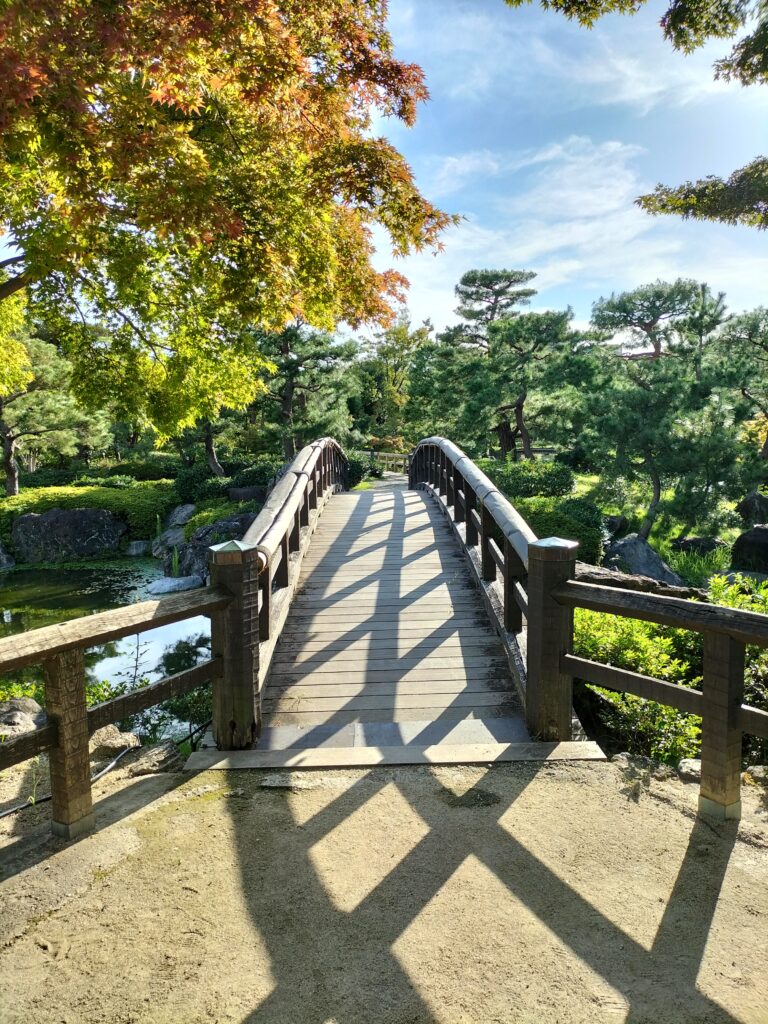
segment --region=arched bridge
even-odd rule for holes
[[[0,769],[47,749],[50,753],[54,831],[70,838],[93,827],[87,737],[96,729],[208,682],[214,688],[212,745],[191,756],[188,768],[304,767],[434,763],[485,763],[500,760],[603,757],[598,747],[582,738],[571,707],[573,678],[644,697],[702,716],[701,812],[726,817],[738,817],[742,732],[768,736],[768,713],[742,704],[745,644],[768,645],[768,616],[578,580],[575,541],[561,538],[538,539],[520,514],[468,457],[447,439],[432,437],[421,441],[409,456],[389,457],[395,470],[369,489],[349,491],[347,457],[334,439],[323,439],[301,450],[274,488],[245,538],[211,548],[209,587],[0,640],[0,672],[40,662],[45,670],[48,726],[0,745]],[[575,606],[700,631],[704,637],[704,681],[699,691],[574,656],[572,649]],[[212,619],[212,658],[204,664],[92,708],[85,707],[85,648],[202,613]]]

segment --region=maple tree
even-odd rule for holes
[[[37,315],[51,321],[75,366],[74,385],[82,401],[104,395],[127,403],[162,433],[215,413],[220,405],[241,406],[255,398],[268,363],[249,340],[248,325],[278,331],[295,318],[329,330],[339,322],[388,321],[391,301],[402,296],[403,277],[373,269],[371,227],[380,224],[390,234],[394,255],[437,244],[440,231],[452,220],[421,196],[403,156],[371,131],[374,112],[413,124],[417,103],[427,96],[420,68],[396,60],[386,25],[386,0],[169,0],[6,0],[0,15],[0,223],[12,248],[0,286],[0,301],[26,288]]]

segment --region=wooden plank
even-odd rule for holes
[[[197,666],[157,681],[145,687],[141,687],[88,709],[88,730],[89,734],[106,725],[122,720],[174,697],[179,696],[210,682],[221,672],[222,658],[213,658]]]
[[[463,653],[459,651],[444,653],[428,651],[422,655],[409,653],[400,658],[386,653],[383,657],[361,658],[351,661],[343,659],[337,660],[331,657],[317,656],[306,662],[288,662],[273,666],[272,676],[282,678],[310,673],[314,675],[329,674],[341,677],[353,672],[373,673],[386,671],[404,678],[406,673],[418,669],[438,675],[442,670],[449,669],[480,670],[503,667],[501,657],[496,654],[488,655],[475,651]]]
[[[268,686],[264,695],[266,699],[273,699],[318,697],[325,698],[345,698],[365,695],[370,696],[393,697],[403,695],[454,694],[476,692],[491,692],[513,694],[508,680],[496,678],[483,679],[477,677],[466,680],[445,680],[435,679],[417,681],[399,680],[387,683],[351,683],[343,677],[328,677],[328,682],[324,685],[313,682],[307,685],[302,682],[281,686],[276,683]]]
[[[12,737],[0,737],[0,770],[7,768],[36,756],[40,753],[51,749],[57,745],[57,727],[55,722],[20,735]]]
[[[149,630],[199,615],[210,615],[217,610],[225,607],[230,600],[229,594],[209,588],[204,588],[154,600],[146,601],[0,639],[0,671],[4,672],[29,665],[40,663],[55,654],[74,649],[92,647],[142,631]]]
[[[566,654],[561,659],[562,670],[565,674],[616,692],[627,692],[639,697],[670,706],[687,713],[700,715],[702,711],[702,695],[701,691],[608,665]]]
[[[656,594],[649,594],[569,580],[555,589],[553,595],[557,601],[569,607],[578,607],[701,632],[711,632],[732,637],[742,642],[768,646],[768,615]]]
[[[334,661],[358,661],[373,652],[395,658],[416,652],[454,654],[464,651],[496,652],[501,650],[498,640],[489,632],[477,636],[459,637],[454,634],[435,639],[422,636],[404,639],[396,636],[375,640],[369,638],[349,641],[342,639],[327,643],[317,642],[287,642],[283,639],[277,649],[272,661],[273,665],[298,664],[325,654]]]
[[[401,671],[397,669],[376,669],[368,670],[362,668],[355,672],[348,670],[338,676],[348,682],[362,683],[367,682],[393,682],[409,680],[424,680],[435,679],[464,681],[474,678],[507,678],[504,664],[498,669],[494,666],[473,668],[465,666],[460,662],[453,667],[448,666],[437,669],[430,669],[419,667]],[[270,675],[270,684],[286,682],[308,681],[318,677],[314,670],[304,671],[287,671],[282,669],[273,671]]]
[[[278,699],[266,698],[263,705],[265,714],[276,714],[294,711],[327,711],[396,710],[400,708],[427,708],[437,711],[450,707],[476,707],[516,705],[515,695],[508,691],[492,692],[463,691],[455,694],[408,694],[379,697],[363,693],[359,697],[341,698],[326,698],[321,696],[301,698],[288,696]]]

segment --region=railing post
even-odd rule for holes
[[[446,505],[449,509],[452,505],[455,509],[455,481],[454,477],[455,471],[455,467],[450,459],[446,454],[445,459],[446,485]]]
[[[472,514],[476,509],[476,495],[474,489],[470,487],[464,480],[466,526],[466,546],[471,547],[477,545],[479,537],[477,529]]]
[[[438,477],[437,489],[440,496],[446,495],[447,490],[447,474],[446,470],[447,462],[447,458],[442,449],[438,449],[437,469]]]
[[[213,730],[217,748],[224,750],[244,749],[252,746],[260,731],[261,716],[259,686],[259,617],[258,606],[259,576],[263,559],[257,547],[238,541],[231,541],[210,548],[210,570],[212,586],[230,592],[232,599],[226,607],[212,616],[212,656],[222,658],[222,674],[213,684]]]
[[[463,475],[454,466],[453,475],[454,520],[455,522],[460,523],[464,522],[466,517],[466,493],[464,487]],[[462,498],[458,497],[461,490]]]
[[[741,815],[740,786],[742,732],[739,721],[744,685],[744,645],[726,635],[705,632],[703,638],[702,730],[701,737],[701,776],[699,802],[699,813],[720,818],[738,819]]]
[[[528,613],[526,715],[528,729],[532,737],[539,740],[565,741],[571,739],[572,705],[572,678],[562,673],[560,667],[561,656],[571,651],[573,630],[573,611],[556,602],[551,592],[559,584],[574,577],[578,543],[554,537],[533,542],[528,546]]]
[[[494,521],[492,516],[483,503],[481,506],[481,533],[480,537],[481,557],[481,569],[482,579],[487,582],[493,582],[496,578],[496,564],[492,556],[490,548],[490,542],[492,535]]]
[[[503,588],[504,600],[504,627],[509,632],[519,632],[522,628],[522,613],[515,596],[514,581],[521,579],[525,572],[524,564],[509,540],[505,536],[504,543],[504,560],[505,564]]]
[[[94,822],[90,776],[88,722],[85,689],[84,651],[78,648],[57,654],[43,664],[46,707],[49,717],[57,724],[57,743],[49,755],[52,803],[52,832],[66,839],[73,839],[93,830]]]

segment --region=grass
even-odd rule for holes
[[[374,487],[374,481],[368,480],[363,480],[354,486],[349,490],[354,491],[363,491],[371,489]]]

